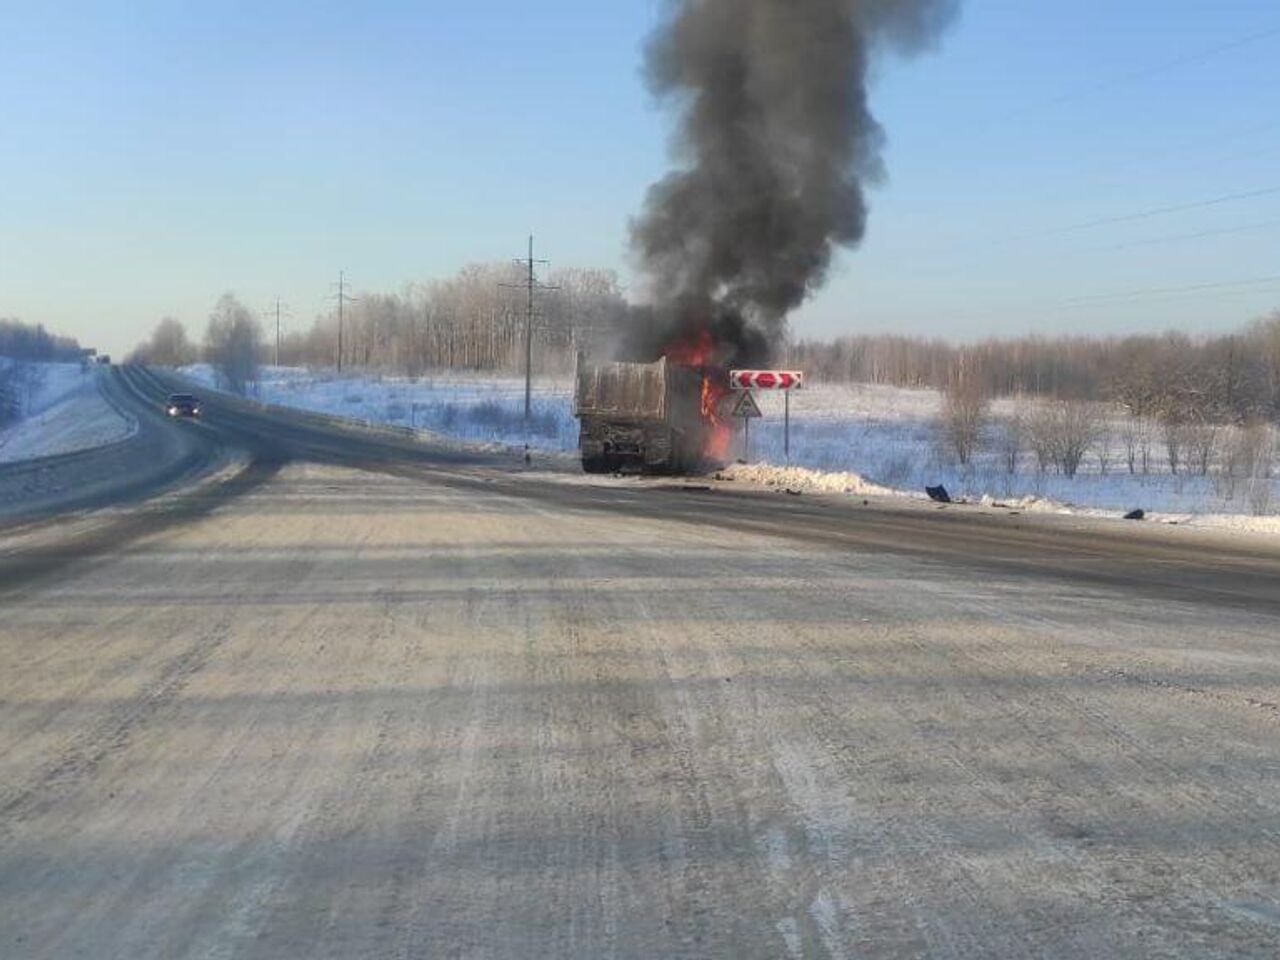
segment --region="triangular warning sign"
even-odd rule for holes
[[[739,418],[762,418],[762,413],[756,402],[753,394],[749,391],[743,391],[739,396],[732,410],[732,416]]]

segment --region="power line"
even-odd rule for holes
[[[1280,186],[1273,186],[1264,188],[1221,196],[1208,199],[1150,209],[1134,213],[1097,219],[1032,233],[1011,237],[1007,242],[1057,235],[1111,225],[1131,222],[1248,199],[1271,195],[1280,194]]]
[[[1222,54],[1280,35],[1280,26],[1275,26],[1267,29],[1182,55],[1165,62],[1122,74],[1015,109],[1007,116],[1016,117],[1054,107],[1083,97],[1163,74],[1181,67],[1207,60]]]
[[[1119,215],[989,239],[979,239],[969,243],[957,243],[903,250],[902,255],[937,258],[948,254],[967,253],[1001,248],[1010,244],[1080,232],[1100,227],[1142,221],[1176,213],[1208,208],[1244,200],[1280,194],[1280,185],[1269,187]],[[1089,249],[1107,250],[1182,239],[1189,239],[1214,235],[1217,231],[1209,230],[1190,234],[1175,234],[1151,239]],[[1221,233],[1239,232],[1273,225],[1275,220],[1224,228]]]
[[[1184,286],[1161,288],[1152,288],[1106,294],[1099,294],[1068,298],[1063,303],[1070,305],[1082,305],[1106,301],[1139,299],[1151,296],[1162,296],[1232,288],[1240,288],[1280,283],[1280,274],[1242,280],[1204,283]]]
[[[1280,218],[1231,227],[1157,237],[1111,245],[1083,248],[1077,248],[1083,252],[1096,252],[1120,250],[1138,247],[1148,246],[1243,233],[1263,229],[1280,225]]]

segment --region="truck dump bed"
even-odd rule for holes
[[[575,403],[575,415],[639,421],[665,419],[667,411],[667,367],[665,358],[655,363],[611,363],[579,367]]]
[[[669,364],[665,358],[653,363],[607,363],[596,365],[579,364],[576,380],[575,413],[580,422],[580,447],[584,469],[590,473],[634,469],[654,473],[683,472],[694,468],[700,459],[704,426],[700,414],[701,375],[692,368]]]

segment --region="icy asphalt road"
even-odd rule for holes
[[[101,397],[86,405],[83,433],[77,437],[76,408],[69,403],[61,405],[53,426],[65,443],[86,445],[78,451],[35,458],[0,462],[0,521],[31,518],[136,501],[211,470],[222,447],[214,433],[197,430],[175,430],[165,417],[157,398],[141,403],[134,382],[142,373],[134,368],[99,368],[93,372]],[[118,425],[103,417],[103,404],[119,412]],[[107,436],[107,442],[94,446],[93,433]],[[25,447],[42,446],[26,435]],[[137,428],[131,430],[124,418],[131,417]]]
[[[481,462],[218,401],[187,440],[249,452],[244,471],[140,506],[0,528],[0,957],[336,957],[1275,957],[1280,950],[1280,559],[1272,548],[1167,531],[1137,538],[1129,529],[744,493],[544,483],[521,477],[500,461]],[[166,387],[134,373],[139,391],[159,395]]]

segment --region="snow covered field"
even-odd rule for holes
[[[17,363],[7,358],[0,358],[0,378],[5,380],[10,398],[17,401],[19,419],[0,428],[0,463],[70,453],[101,446],[127,438],[136,430],[136,424],[110,405],[99,390],[97,378],[103,374],[97,367],[83,367],[78,363]]]
[[[412,380],[399,378],[349,377],[288,367],[266,367],[252,394],[258,401],[374,422],[416,427],[467,441],[521,445],[525,442],[523,422],[524,384],[522,379],[444,374]],[[572,417],[571,382],[536,383],[532,398],[533,426],[530,443],[541,450],[565,452],[577,450],[577,421]],[[200,383],[217,387],[215,371],[206,364],[196,364],[179,371]]]
[[[1170,474],[1158,443],[1153,443],[1149,474],[1130,474],[1121,455],[1120,422],[1108,424],[1102,442],[1089,453],[1075,478],[1039,470],[1029,449],[1021,454],[1014,472],[1008,472],[992,437],[968,468],[958,467],[937,442],[936,424],[942,401],[938,392],[872,385],[814,385],[791,396],[791,465],[801,471],[757,470],[742,474],[759,481],[862,494],[893,490],[920,496],[926,484],[944,484],[953,495],[1006,502],[1023,509],[1123,512],[1137,507],[1170,518],[1209,514],[1249,517],[1248,527],[1269,527],[1273,522],[1255,523],[1252,514],[1275,514],[1280,507],[1280,481],[1275,478],[1230,486],[1214,475]],[[465,440],[522,444],[523,381],[511,378],[443,374],[414,381],[393,378],[349,377],[289,368],[267,368],[256,390],[261,401],[373,421],[423,428]],[[533,397],[534,425],[530,441],[537,448],[568,453],[576,449],[578,427],[572,415],[572,383],[565,380],[536,382]],[[765,417],[751,425],[751,461],[784,467],[783,395],[764,391],[757,395]],[[203,364],[183,371],[205,384],[214,384],[214,371]],[[992,410],[996,418],[1013,414],[1014,402],[1003,399]]]

